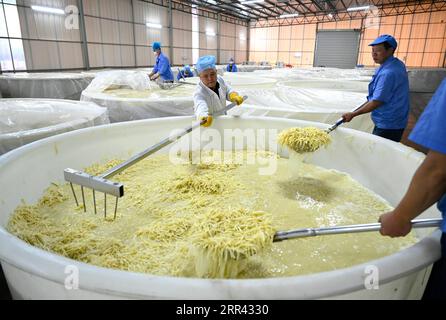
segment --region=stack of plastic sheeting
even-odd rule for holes
[[[154,82],[150,82],[145,72],[139,71],[127,71],[119,70],[99,73],[89,87],[82,93],[81,100],[94,102],[99,105],[107,108],[110,120],[110,122],[118,122],[163,117],[193,115],[193,94],[195,89],[195,85],[183,85],[167,90],[163,90]],[[193,83],[198,82],[198,78],[188,78],[186,82]]]
[[[4,98],[47,98],[62,99],[79,100],[82,91],[89,85],[93,78],[91,75],[89,75],[78,73],[19,73],[15,74],[6,74],[0,75],[0,91]]]
[[[244,89],[240,90],[240,94],[249,96],[249,100],[239,108],[233,110],[230,114],[239,115],[277,117],[315,121],[330,124],[335,123],[343,114],[354,109],[366,101],[366,92],[343,91],[339,89],[335,90],[331,90],[322,88],[296,88],[281,86],[271,89]],[[370,116],[366,114],[355,118],[352,122],[344,124],[347,127],[367,132],[372,131],[373,125]]]
[[[70,131],[82,128],[90,127],[109,123],[107,110],[98,106],[93,103],[76,101],[49,99],[2,99],[0,102],[0,132],[0,155],[11,150],[43,138]]]

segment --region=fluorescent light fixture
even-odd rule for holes
[[[206,0],[204,1],[210,4],[217,5],[217,2],[213,0]]]
[[[286,14],[280,15],[280,18],[283,18],[296,17],[300,14],[297,13],[293,13],[295,14]]]
[[[56,14],[61,15],[65,15],[65,11],[61,9],[54,8],[41,6],[31,5],[32,10],[42,12]]]
[[[208,29],[207,31],[206,29],[206,35],[209,36],[216,36],[216,33],[212,30]]]
[[[150,28],[154,28],[161,29],[162,27],[162,25],[161,24],[151,23],[146,23],[146,26]]]
[[[333,14],[329,13],[328,16],[330,19],[333,18]]]
[[[263,0],[250,0],[246,1],[241,1],[241,4],[245,5],[248,4],[262,3],[265,1]]]
[[[365,11],[370,9],[370,8],[369,4],[368,6],[352,7],[348,8],[347,11]]]

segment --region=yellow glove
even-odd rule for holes
[[[229,100],[232,102],[237,104],[238,105],[239,105],[243,103],[243,97],[239,95],[237,94],[239,93],[233,92],[229,94]]]
[[[200,122],[204,120],[206,120],[206,122],[202,124],[202,126],[207,127],[211,126],[213,120],[212,116],[208,116],[206,117],[202,117],[200,118]]]

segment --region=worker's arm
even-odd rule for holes
[[[381,102],[377,100],[372,100],[370,101],[369,101],[365,104],[359,109],[353,112],[349,112],[342,115],[344,122],[349,122],[355,117],[359,115],[371,112],[376,109],[382,105],[382,102]]]
[[[156,73],[150,77],[151,80],[155,80],[159,78],[160,76],[160,74],[158,73]]]
[[[159,62],[157,61],[154,66],[154,67],[149,75],[149,77],[151,80],[155,80],[159,77],[159,73],[158,71],[159,67],[158,66]]]
[[[197,118],[197,119],[201,119],[203,117],[207,117],[209,114],[209,110],[208,105],[204,96],[204,95],[199,92],[195,92],[193,97],[194,103],[194,112]]]
[[[392,237],[403,236],[407,235],[411,229],[411,220],[415,218],[432,205],[439,200],[446,191],[446,155],[432,150],[430,150],[427,156],[416,172],[412,179],[408,189],[402,200],[393,211],[381,215],[379,219],[382,224],[380,233],[383,235],[387,235]]]

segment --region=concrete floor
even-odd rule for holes
[[[407,127],[403,135],[402,143],[408,146],[412,147],[421,152],[427,153],[427,150],[411,142],[407,138],[412,130],[417,120],[421,114],[430,99],[433,94],[415,94],[411,93],[411,110],[409,118],[409,122]],[[4,277],[1,267],[0,268],[0,300],[10,300],[11,296]]]

